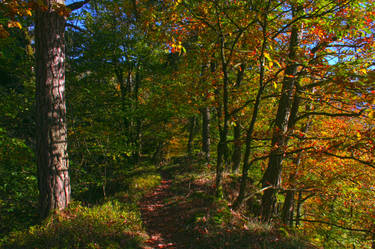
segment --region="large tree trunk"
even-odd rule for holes
[[[292,26],[290,41],[289,54],[288,58],[289,62],[285,72],[281,96],[279,103],[272,140],[271,149],[268,167],[263,176],[262,183],[263,188],[270,186],[272,186],[272,188],[265,190],[262,199],[262,219],[265,221],[269,221],[273,212],[276,190],[279,186],[282,169],[282,162],[284,158],[284,154],[288,141],[288,127],[289,121],[292,111],[292,106],[294,101],[295,85],[297,69],[297,64],[295,61],[297,57],[297,50],[299,42],[300,29],[296,24]]]
[[[58,4],[64,4],[64,0],[45,0],[44,3],[48,10],[36,10],[35,31],[36,59],[36,94],[37,116],[37,140],[36,149],[38,172],[38,182],[40,194],[40,213],[43,218],[47,216],[51,211],[56,209],[60,210],[66,208],[70,201],[70,195],[71,191],[68,171],[69,165],[67,150],[67,135],[66,118],[65,91],[65,43],[64,39],[65,21],[65,17],[57,14],[56,9]]]

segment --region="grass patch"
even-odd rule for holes
[[[160,184],[161,180],[161,176],[156,173],[147,173],[140,176],[133,176],[126,179],[121,183],[123,190],[116,193],[110,199],[116,199],[122,202],[130,202],[135,203],[141,199],[143,195],[150,191],[155,187]]]
[[[79,204],[74,204],[65,211],[52,215],[40,225],[30,227],[28,230],[11,233],[8,237],[3,238],[0,244],[1,248],[140,248],[144,239],[142,236],[142,225],[139,212],[133,206],[122,204],[116,201],[109,201],[103,204],[95,206],[91,208],[85,207]]]

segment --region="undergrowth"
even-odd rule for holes
[[[91,208],[85,207],[79,204],[72,204],[66,211],[57,213],[51,216],[40,225],[32,226],[27,230],[13,233],[4,241],[3,248],[12,248],[139,248],[142,241],[142,237],[133,231],[142,231],[142,224],[140,218],[139,212],[130,205],[122,204],[116,201],[109,201],[103,204],[95,206]]]
[[[29,227],[28,229],[15,231],[3,237],[0,241],[0,248],[8,249],[29,248],[37,248],[41,249],[48,248],[90,248],[94,249],[111,248],[142,248],[143,242],[147,239],[147,235],[144,230],[139,209],[136,203],[141,199],[144,194],[160,183],[161,177],[152,170],[148,171],[146,169],[141,174],[132,176],[124,179],[120,186],[123,190],[116,193],[102,201],[95,204],[77,202],[73,202],[66,210],[52,214],[40,224]]]

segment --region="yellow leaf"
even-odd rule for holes
[[[268,61],[272,61],[272,60],[269,54],[265,52],[264,55],[264,56]]]
[[[276,90],[277,88],[277,83],[275,82],[273,82],[273,86]]]
[[[361,138],[361,134],[358,132],[357,131],[356,135],[358,138],[359,140]]]
[[[19,27],[17,28],[22,29],[22,25],[18,22],[16,21],[9,21],[8,23],[8,27],[10,28]]]
[[[364,68],[363,68],[358,71],[362,72],[360,73],[367,74],[367,70]]]
[[[32,16],[32,14],[30,10],[27,10],[25,11],[28,16]]]

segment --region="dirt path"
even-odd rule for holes
[[[195,184],[191,184],[187,182],[181,183],[177,186],[179,190],[177,192],[172,179],[165,177],[164,178],[159,186],[149,193],[141,200],[140,205],[143,221],[150,238],[146,241],[144,249],[159,248],[166,248],[170,249],[174,248],[178,249],[197,248],[197,243],[199,243],[199,238],[194,234],[194,230],[191,226],[194,215],[198,212],[206,212],[209,208],[209,204],[197,201],[192,202],[187,200],[189,195],[199,187]]]

